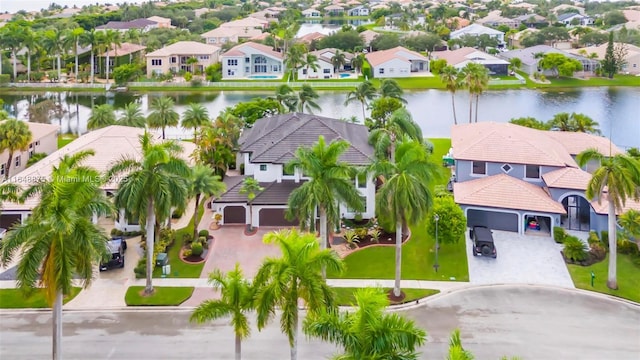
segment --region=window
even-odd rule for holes
[[[16,167],[20,167],[21,165],[21,156],[16,156],[15,161],[15,165]]]
[[[248,57],[245,58],[245,63],[250,63],[250,58]]]
[[[267,171],[267,165],[265,164],[261,164],[260,167],[260,171]]]
[[[40,141],[39,140],[35,142],[35,146],[39,146],[40,145]]]
[[[254,60],[254,64],[266,64],[267,62],[267,61],[266,57],[262,56],[256,56]]]
[[[539,179],[540,177],[540,166],[536,165],[526,165],[525,173],[525,177],[527,178],[534,179]]]
[[[175,57],[171,57],[171,63],[174,64],[177,62],[177,58],[174,56]]]
[[[238,64],[238,60],[236,59],[228,59],[227,61],[227,65],[230,66],[237,66]]]
[[[486,162],[482,161],[473,161],[472,168],[472,174],[479,175],[486,175]]]
[[[384,73],[384,68],[380,68],[378,72],[380,73],[378,74],[384,74],[385,72]]]
[[[501,168],[505,173],[509,173],[512,169],[512,167],[508,164],[504,164]]]
[[[30,160],[33,156],[34,152],[33,150],[29,150],[29,158]]]
[[[209,58],[209,55],[202,55],[198,56],[198,59],[201,60],[209,60],[210,56]]]
[[[162,66],[162,60],[160,59],[152,59],[151,61],[151,65],[154,66]]]
[[[215,44],[216,42],[216,38],[209,38],[209,42]]]
[[[29,149],[32,149],[34,145],[34,143],[30,143],[29,145]]]
[[[367,174],[365,173],[360,173],[357,178],[358,184],[358,188],[366,188],[367,186]]]
[[[305,75],[307,74],[307,69],[302,69],[302,74]]]
[[[5,174],[5,164],[3,163],[4,164],[0,164],[0,175],[4,176]]]
[[[233,76],[235,75],[235,71],[230,69],[228,69],[227,72],[228,76]]]
[[[254,72],[257,73],[266,73],[267,71],[267,65],[254,65]]]
[[[282,171],[282,175],[285,176],[293,176],[295,173],[295,169],[287,169],[287,166],[283,165]]]
[[[325,74],[329,74],[331,71],[331,69],[323,69],[323,73]]]

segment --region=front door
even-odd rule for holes
[[[565,228],[570,230],[585,231],[590,231],[590,205],[585,198],[576,195],[572,195],[565,198],[562,202],[567,214],[562,216],[562,222]]]

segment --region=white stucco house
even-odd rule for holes
[[[373,78],[391,78],[408,77],[414,74],[424,73],[425,76],[429,71],[429,59],[418,53],[400,46],[395,48],[386,50],[373,52],[366,54],[366,60],[371,66]]]
[[[492,38],[498,39],[499,44],[504,44],[504,33],[500,31],[487,27],[477,24],[472,24],[450,33],[450,39],[456,39],[460,38],[464,36],[474,36],[487,35]]]
[[[230,49],[220,56],[222,67],[222,79],[272,79],[281,78],[284,72],[284,59],[283,54],[275,51],[269,46],[253,42],[245,42]]]
[[[316,56],[318,60],[316,62],[317,69],[307,68],[306,66],[298,69],[298,79],[329,79],[334,78],[341,72],[351,69],[351,61],[354,57],[353,53],[344,52],[334,48],[326,48],[309,53]],[[339,52],[344,54],[346,63],[337,68],[335,68],[332,62],[332,58]]]
[[[316,9],[312,8],[310,8],[305,10],[304,10],[301,12],[304,17],[307,18],[318,18],[322,17],[322,15],[320,11]]]
[[[362,5],[360,5],[348,10],[348,16],[369,16],[370,12],[368,8]]]
[[[224,179],[227,186],[227,192],[212,200],[211,207],[214,212],[223,215],[222,224],[250,224],[255,227],[266,226],[296,226],[298,221],[289,221],[285,215],[290,193],[310,179],[298,169],[288,172],[285,167],[297,149],[302,146],[310,147],[317,142],[319,136],[324,136],[327,143],[339,139],[348,141],[350,146],[340,159],[354,166],[365,166],[370,163],[374,155],[374,149],[368,142],[368,131],[364,125],[349,123],[341,120],[300,113],[291,113],[260,119],[250,129],[245,129],[239,140],[240,147],[237,158],[238,168],[244,168],[244,176],[229,176]],[[360,193],[365,209],[361,214],[363,218],[375,217],[375,182],[372,176],[361,175],[353,179],[353,185]],[[252,201],[253,215],[251,219],[247,195],[239,193],[245,177],[252,177],[259,181],[263,189]],[[354,218],[357,213],[341,204],[340,209],[341,218]]]

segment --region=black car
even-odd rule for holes
[[[491,230],[484,226],[474,226],[472,230],[470,230],[470,236],[472,243],[472,248],[473,256],[481,255],[496,258],[497,254]]]
[[[105,271],[111,268],[123,268],[125,265],[125,258],[124,254],[127,246],[125,238],[114,238],[108,241],[107,245],[111,253],[111,259],[106,263],[101,263],[99,269],[101,271]]]

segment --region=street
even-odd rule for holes
[[[498,359],[503,355],[520,357],[524,359],[637,359],[640,352],[640,307],[574,291],[540,287],[492,286],[459,290],[425,301],[418,307],[400,312],[413,319],[429,333],[428,342],[423,348],[422,359],[445,359],[449,334],[455,328],[461,328],[463,345],[479,359]],[[132,309],[117,311],[68,311],[64,313],[63,352],[65,359],[233,359],[233,332],[225,319],[201,326],[188,323],[189,309]],[[51,319],[49,311],[1,311],[0,316],[0,359],[42,359],[51,357]],[[243,343],[243,359],[287,359],[289,355],[288,343],[276,320],[262,332],[254,330],[250,338]],[[334,346],[316,340],[308,341],[303,335],[300,340],[299,360],[326,359],[336,352]]]

